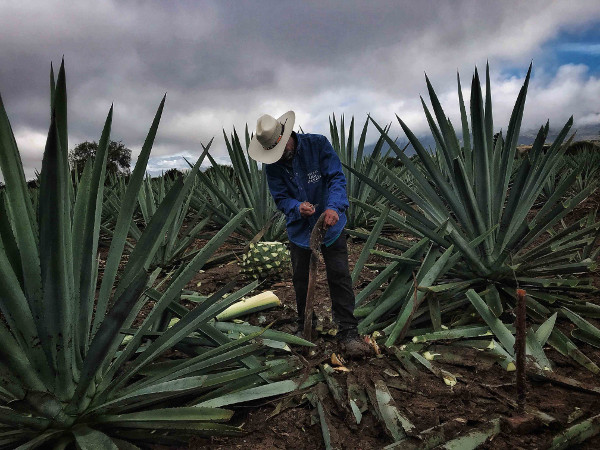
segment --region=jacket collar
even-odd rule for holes
[[[295,136],[296,140],[296,144],[295,153],[293,158],[289,165],[285,163],[280,160],[275,163],[273,164],[275,164],[282,167],[289,167],[291,163],[292,167],[296,161],[297,163],[297,157],[299,153],[302,149],[302,142],[303,138],[301,138],[301,135],[293,131],[292,135]]]

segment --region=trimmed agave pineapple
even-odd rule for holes
[[[249,246],[249,251],[242,256],[241,267],[241,273],[256,279],[281,276],[284,270],[290,266],[290,256],[289,251],[283,242],[259,242],[255,244],[252,242]]]

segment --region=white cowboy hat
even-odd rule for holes
[[[287,143],[292,133],[295,120],[295,112],[289,111],[277,119],[267,114],[260,117],[257,121],[256,132],[251,141],[248,150],[249,156],[255,160],[267,164],[271,164],[276,162],[282,157]]]

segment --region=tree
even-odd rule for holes
[[[234,166],[223,164],[218,164],[215,166],[211,166],[207,168],[204,172],[207,176],[213,180],[219,179],[216,166],[228,179],[233,180],[237,178],[237,176],[233,167]]]
[[[117,142],[111,140],[109,144],[106,169],[107,173],[119,173],[117,172],[129,173],[131,161],[131,150],[127,148],[121,141]],[[86,161],[90,158],[94,158],[98,149],[98,143],[94,141],[86,141],[79,144],[69,152],[69,162],[72,169],[76,169],[79,174],[83,171]]]
[[[183,172],[179,170],[176,168],[172,168],[163,173],[163,178],[165,178],[165,179],[169,178],[173,180],[180,179],[183,177]]]

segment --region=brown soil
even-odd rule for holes
[[[516,399],[515,372],[508,372],[466,348],[459,363],[435,362],[436,366],[455,375],[459,382],[451,388],[439,377],[420,366],[418,376],[411,376],[394,356],[382,348],[383,355],[373,356],[362,361],[349,361],[346,366],[362,387],[372,388],[374,379],[383,379],[389,388],[397,407],[414,425],[415,434],[440,424],[453,423],[449,436],[454,437],[475,429],[492,419],[518,416],[512,402]],[[325,449],[317,412],[302,391],[292,395],[237,405],[231,424],[244,426],[245,435],[233,438],[191,439],[188,449]],[[561,430],[571,425],[569,416],[575,413],[582,419],[599,413],[599,395],[527,379],[527,404],[554,417],[557,422],[549,426],[537,425],[524,434],[507,428],[481,447],[492,449],[519,448],[547,448],[553,437]],[[356,425],[352,413],[335,402],[324,384],[315,388],[321,391],[323,404],[329,419],[333,448],[356,449],[371,449],[382,448],[394,442],[370,408],[364,415],[360,425]],[[328,360],[333,352],[342,353],[335,338],[328,287],[322,260],[318,269],[315,300],[315,312],[325,330],[316,338],[317,350],[309,359],[309,366]],[[283,303],[280,308],[254,314],[244,319],[256,325],[274,322],[273,328],[288,332],[297,315],[290,271],[280,279],[262,281],[259,291],[272,290]],[[212,293],[233,279],[238,279],[237,288],[249,282],[239,277],[238,261],[234,260],[198,273],[185,288],[203,295]],[[557,374],[572,378],[588,386],[600,388],[600,381],[598,377],[547,346],[545,350]],[[569,220],[581,217],[599,204],[600,196],[595,196],[577,209]],[[349,240],[349,259],[351,270],[362,251],[363,242]],[[354,290],[358,292],[377,275],[375,271],[364,268]],[[581,351],[600,365],[600,350],[578,342]],[[577,448],[600,449],[600,434]],[[241,247],[237,244],[226,244],[220,251],[241,254]],[[335,373],[335,380],[346,390],[348,373]],[[445,344],[437,342],[429,349],[442,353]],[[570,333],[570,324],[562,321],[559,325],[566,334]],[[593,273],[595,286],[600,287],[600,272]],[[384,263],[382,259],[370,257],[368,263]],[[143,310],[139,320],[150,310],[149,306]],[[205,241],[199,240],[196,245],[199,249]],[[600,321],[591,320],[597,327]],[[594,296],[589,300],[598,303]]]
[[[515,372],[506,372],[498,365],[483,359],[475,352],[464,349],[464,357],[459,364],[435,363],[438,367],[454,374],[459,382],[451,389],[442,380],[421,366],[417,377],[411,377],[392,354],[371,357],[363,361],[351,361],[346,365],[362,386],[372,387],[374,378],[381,378],[386,382],[399,410],[414,424],[417,433],[431,427],[452,421],[456,424],[453,436],[472,430],[492,419],[518,415],[510,403],[516,399]],[[192,439],[188,448],[233,449],[310,449],[325,448],[316,411],[310,404],[302,392],[294,395],[236,406],[233,424],[243,425],[246,435],[235,438]],[[583,419],[598,414],[600,396],[528,379],[527,404],[556,418],[558,422],[550,426],[539,426],[524,435],[507,429],[485,444],[483,448],[547,448],[553,436],[562,429],[571,425],[568,421],[569,415],[578,411]],[[334,448],[365,449],[383,448],[393,442],[386,430],[370,411],[366,412],[360,425],[355,424],[352,413],[337,405],[329,394],[323,403],[329,415]],[[282,280],[267,280],[259,287],[260,291],[273,290],[282,302],[282,308],[254,314],[246,320],[254,324],[275,322],[274,328],[286,330],[296,317],[296,309],[290,273],[286,273]],[[322,361],[330,358],[332,352],[341,353],[334,336],[326,333],[334,328],[331,319],[331,308],[324,266],[321,260],[319,267],[315,300],[316,314],[324,325],[324,332],[317,339],[317,352],[309,361]],[[199,273],[187,287],[204,294],[213,292],[236,276],[238,269],[236,261]],[[547,346],[547,355],[555,364],[555,373],[573,378],[590,386],[600,387],[599,378]],[[349,257],[352,268],[361,252],[363,243],[349,241]],[[600,364],[600,350],[582,343],[579,348],[595,362]],[[356,292],[375,276],[375,272],[365,269],[356,285]],[[600,436],[596,436],[580,448],[600,448]],[[340,385],[345,389],[347,374],[342,373],[334,375]],[[283,407],[281,413],[271,417],[280,402]],[[432,348],[440,353],[444,346],[437,342]],[[560,326],[568,333],[566,322]],[[239,287],[246,282],[240,279]],[[369,262],[378,262],[374,257]]]

